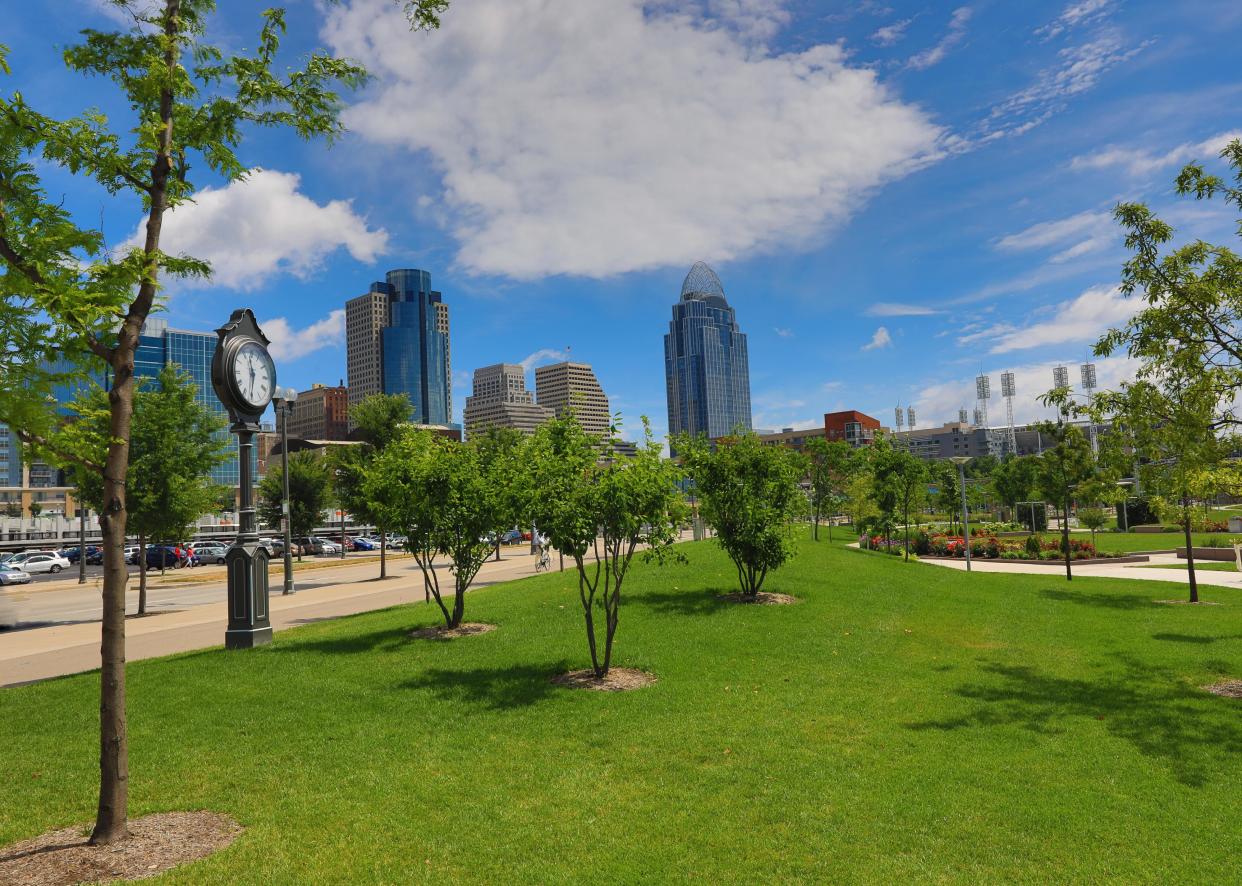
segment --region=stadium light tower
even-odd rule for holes
[[[959,423],[963,424],[967,424],[969,419],[969,415],[968,410],[964,407],[959,408],[958,415],[958,419]]]
[[[1001,374],[1001,390],[1006,402],[1007,422],[1007,434],[1009,453],[1016,455],[1016,433],[1014,425],[1013,408],[1013,400],[1015,396],[1015,387],[1014,374],[1011,370]]]
[[[916,412],[914,406],[909,406],[907,409],[907,428],[912,431],[915,427],[916,423]]]
[[[1096,365],[1092,363],[1083,363],[1080,369],[1082,387],[1088,399],[1088,405],[1092,405],[1094,393],[1097,385]],[[1093,417],[1089,425],[1089,437],[1093,453],[1098,454],[1098,443],[1096,433],[1096,424]]]
[[[986,428],[988,425],[987,402],[990,398],[990,378],[986,375],[980,374],[976,379],[976,390],[982,422],[982,426]]]
[[[895,421],[894,434],[895,440],[898,446],[902,445],[903,441],[902,433],[904,420],[904,411],[898,404],[894,411]]]

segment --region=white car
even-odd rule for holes
[[[60,556],[58,552],[50,550],[27,550],[10,556],[5,562],[8,566],[20,569],[22,563],[31,558],[39,555]]]
[[[136,565],[138,564],[139,548],[136,544],[132,546],[126,546],[124,549],[124,558],[126,563]]]
[[[38,553],[31,555],[18,564],[18,568],[22,571],[29,574],[40,573],[58,573],[72,565],[69,560],[57,554],[51,553]]]
[[[339,555],[341,551],[339,544],[325,539],[316,538],[315,541],[320,544],[324,555]]]
[[[0,564],[0,586],[29,583],[32,580],[30,575],[15,567],[12,567],[7,564]]]
[[[228,548],[224,545],[217,543],[205,543],[191,546],[195,555],[201,563],[214,563],[220,565],[225,564],[225,558]]]

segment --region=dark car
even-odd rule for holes
[[[96,546],[88,545],[86,548],[86,560],[87,564],[98,564],[102,563],[102,549]],[[60,552],[71,564],[76,564],[80,556],[80,547],[74,547],[65,549]]]
[[[146,560],[148,568],[172,568],[178,566],[181,560],[175,547],[168,545],[154,545],[146,547]]]
[[[363,551],[372,551],[378,549],[378,543],[370,539],[362,537],[359,537],[352,540],[354,550]]]
[[[322,542],[317,539],[308,537],[292,538],[293,545],[300,549],[302,554],[318,555],[323,553],[323,547]]]

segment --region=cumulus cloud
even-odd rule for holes
[[[871,305],[864,313],[870,316],[889,317],[914,316],[923,316],[936,314],[941,312],[928,306],[900,303],[877,302]]]
[[[276,360],[296,360],[327,347],[338,347],[344,342],[345,330],[345,310],[339,309],[332,311],[328,316],[302,329],[294,329],[285,317],[278,317],[266,320],[260,324],[264,332],[271,341],[270,351]]]
[[[1136,177],[1177,165],[1218,156],[1225,146],[1234,140],[1242,138],[1242,129],[1219,134],[1199,142],[1186,142],[1162,153],[1142,149],[1111,146],[1099,151],[1074,157],[1070,165],[1075,170],[1090,170],[1117,167]]]
[[[769,248],[802,244],[847,217],[873,189],[940,157],[942,132],[923,111],[892,96],[870,69],[849,66],[844,48],[833,43],[775,55],[699,14],[654,11],[639,0],[478,0],[455,9],[434,37],[410,32],[390,2],[355,0],[330,9],[323,37],[337,51],[366,60],[379,80],[366,99],[345,112],[347,126],[369,141],[429,157],[443,180],[442,201],[459,244],[458,263],[469,271],[529,279],[557,273],[601,277],[636,270],[730,260]]]
[[[912,22],[914,18],[906,18],[878,28],[870,37],[873,42],[881,46],[892,46],[904,38],[907,29]]]
[[[1085,211],[1065,218],[1036,224],[1022,231],[1002,237],[996,244],[999,249],[1013,251],[1055,248],[1061,248],[1048,261],[1059,264],[1107,247],[1118,241],[1118,233],[1111,214],[1099,211]]]
[[[342,247],[356,260],[370,263],[387,250],[388,234],[382,228],[370,229],[365,219],[356,214],[348,201],[336,200],[320,205],[299,192],[300,176],[273,170],[257,170],[246,178],[219,188],[203,188],[192,203],[183,204],[166,213],[161,246],[169,254],[188,254],[210,262],[213,270],[211,284],[242,290],[256,289],[280,272],[306,279],[320,269],[327,255]],[[140,245],[146,229],[141,223],[126,243]]]
[[[771,38],[790,21],[791,17],[782,0],[707,0],[707,12],[709,16],[728,25],[745,37],[758,40],[766,40]]]
[[[783,338],[792,338],[796,336],[792,329],[779,327],[775,327],[774,330],[777,335]]]
[[[1107,16],[1114,6],[1114,0],[1072,0],[1053,21],[1037,29],[1035,33],[1045,39],[1050,39],[1072,29],[1097,22]]]
[[[885,326],[878,327],[869,343],[863,345],[861,349],[864,351],[874,350],[890,346],[892,343],[891,335]]]
[[[1047,346],[1077,343],[1094,343],[1102,333],[1129,320],[1141,307],[1141,299],[1125,298],[1118,287],[1101,286],[1088,289],[1073,299],[1056,305],[1050,310],[1050,319],[1040,319],[1023,327],[996,329],[981,339],[992,339],[989,354],[998,354]]]
[[[931,67],[942,61],[954,47],[958,45],[965,37],[967,25],[972,15],[972,10],[968,7],[959,7],[952,12],[946,32],[936,44],[910,58],[906,65],[916,70],[923,70]]]

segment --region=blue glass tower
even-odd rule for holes
[[[382,386],[385,394],[404,394],[412,405],[412,421],[422,424],[447,425],[451,420],[448,323],[447,311],[440,292],[432,290],[430,273],[415,268],[389,271],[384,284],[374,284],[371,291],[386,291],[389,297],[389,323],[382,331]]]
[[[669,433],[675,434],[683,432],[715,438],[727,435],[740,428],[750,430],[752,426],[746,335],[739,330],[734,311],[726,300],[721,282],[713,270],[701,261],[693,265],[683,283],[680,301],[673,306],[673,318],[664,339]]]

